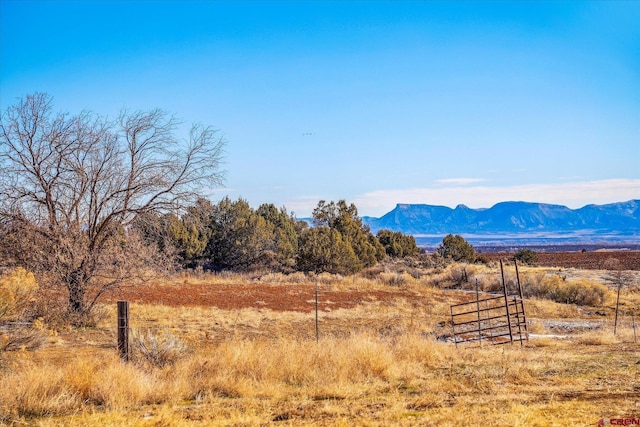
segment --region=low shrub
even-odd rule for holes
[[[402,273],[380,273],[378,277],[380,281],[387,285],[396,286],[400,286],[409,284],[414,278],[408,273],[404,272]]]
[[[341,282],[344,278],[342,275],[338,274],[334,274],[326,272],[322,272],[322,273],[315,275],[315,279],[318,283],[323,284],[329,285],[334,283]]]
[[[489,259],[484,255],[478,255],[476,258],[475,263],[478,264],[489,265],[490,263]]]
[[[32,300],[34,295],[38,288],[34,275],[22,268],[17,268],[0,276],[0,355],[4,352],[26,350],[37,350],[46,342],[46,335],[43,331],[34,328],[27,322],[16,322],[24,317],[26,307]]]
[[[498,292],[502,290],[502,285],[501,280],[498,275],[492,274],[478,274],[473,277],[478,281],[479,290],[492,293]],[[475,282],[474,284],[474,290],[475,288]]]
[[[307,282],[309,280],[307,276],[302,272],[298,272],[287,274],[277,272],[279,273],[267,273],[259,277],[259,281],[266,283],[282,283],[299,284]]]
[[[532,265],[536,263],[538,259],[537,253],[535,251],[528,249],[520,249],[522,250],[518,250],[514,256],[514,259],[523,263],[527,264]]]
[[[138,330],[132,330],[131,338],[131,356],[134,363],[160,368],[173,364],[179,360],[187,354],[188,350],[187,346],[178,338],[169,332],[164,332],[159,334],[149,330],[142,332]]]
[[[608,289],[600,283],[582,279],[573,281],[566,281],[558,275],[551,276],[538,277],[534,280],[529,280],[524,288],[524,292],[525,296],[549,299],[561,303],[591,306],[601,305],[604,301]]]
[[[451,280],[456,286],[461,287],[465,287],[469,289],[475,289],[475,281],[476,269],[473,265],[465,264],[452,264],[449,270]]]
[[[12,320],[20,316],[38,288],[38,285],[33,274],[27,271],[23,268],[17,268],[0,277],[0,321],[4,319]]]
[[[385,272],[385,267],[383,263],[379,263],[375,265],[364,269],[358,273],[359,276],[370,280],[376,280],[379,276],[381,273]]]

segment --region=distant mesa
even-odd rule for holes
[[[610,241],[640,243],[640,199],[631,201],[601,205],[588,205],[578,209],[573,209],[560,205],[514,201],[501,202],[488,209],[473,209],[461,204],[454,209],[444,206],[421,204],[399,204],[391,211],[379,218],[371,217],[363,217],[363,222],[369,226],[374,234],[379,230],[386,229],[414,235],[419,242],[426,243],[429,237],[441,240],[443,235],[451,233],[478,239],[492,240],[501,239],[536,239],[543,241],[563,239],[574,242],[585,242]]]

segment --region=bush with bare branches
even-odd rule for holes
[[[178,338],[169,332],[156,333],[150,330],[143,331],[133,330],[132,335],[131,346],[132,360],[137,363],[154,367],[161,368],[173,364],[185,356],[188,350],[187,346]]]

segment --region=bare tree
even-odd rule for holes
[[[70,312],[87,315],[106,290],[134,278],[134,272],[138,272],[151,261],[151,256],[130,225],[142,214],[179,210],[193,203],[204,189],[220,185],[223,177],[220,167],[225,140],[213,128],[193,125],[189,137],[183,140],[175,136],[180,122],[158,109],[145,112],[123,112],[114,122],[85,111],[75,116],[52,112],[52,100],[47,94],[37,93],[20,100],[4,112],[0,119],[0,223],[6,244],[4,259],[49,276],[66,287]]]

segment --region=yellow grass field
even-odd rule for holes
[[[37,324],[49,337],[41,350],[0,353],[0,421],[3,425],[70,426],[442,426],[592,426],[621,419],[633,422],[640,418],[640,347],[634,327],[640,294],[636,285],[623,289],[617,335],[613,334],[615,291],[609,288],[602,304],[595,307],[563,304],[533,297],[525,301],[531,338],[524,345],[452,344],[449,305],[474,298],[476,293],[452,288],[453,267],[416,274],[386,270],[373,278],[324,276],[311,280],[303,276],[268,275],[258,278],[219,276],[185,277],[111,295],[102,308],[103,317],[94,328],[74,328]],[[134,360],[125,364],[117,355],[115,299],[131,299],[132,340],[154,339],[166,354],[163,366],[134,352]],[[469,272],[489,286],[496,267],[469,266]],[[598,271],[565,270],[568,276],[599,281]],[[319,291],[318,338],[316,342],[314,287],[317,282]],[[521,275],[557,274],[548,269],[522,269]],[[180,291],[197,293],[178,304]],[[221,294],[229,298],[216,303]]]

